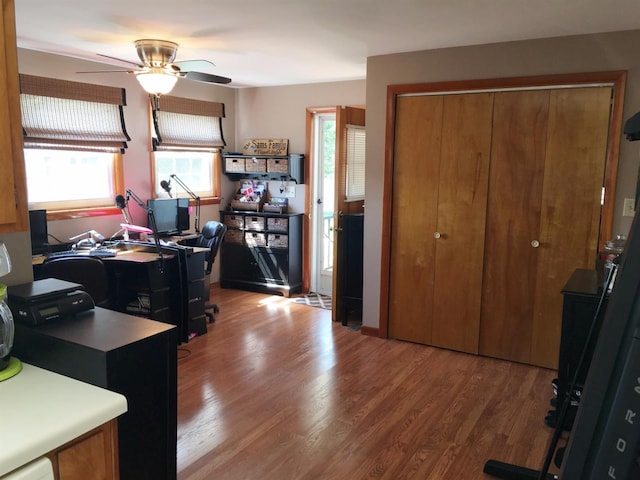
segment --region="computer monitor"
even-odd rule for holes
[[[152,210],[156,221],[156,225],[158,230],[158,234],[162,236],[168,236],[178,234],[189,229],[190,227],[189,202],[189,198],[171,198],[167,199],[151,199],[147,200],[147,207]]]
[[[29,218],[31,242],[33,255],[45,253],[49,251],[48,235],[47,214],[45,209],[29,210]]]

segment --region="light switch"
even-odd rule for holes
[[[623,212],[623,216],[634,216],[635,214],[635,199],[631,198],[626,198],[624,199]]]

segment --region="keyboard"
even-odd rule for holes
[[[46,255],[47,259],[59,258],[63,257],[74,256],[78,255],[78,251],[74,250],[63,250],[65,251],[51,252]]]
[[[45,258],[49,259],[67,257],[73,256],[84,255],[103,258],[114,257],[118,254],[116,249],[102,248],[96,248],[98,249],[86,250],[69,250],[49,253]]]
[[[115,257],[117,254],[117,250],[113,249],[105,248],[100,248],[98,249],[94,249],[89,251],[89,255],[95,257],[100,257],[104,258],[111,257]]]

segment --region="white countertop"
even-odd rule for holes
[[[73,439],[105,423],[127,411],[127,402],[125,396],[27,364],[23,364],[22,371],[12,378],[0,382],[0,476],[5,474],[39,457]]]

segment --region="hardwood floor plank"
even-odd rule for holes
[[[178,480],[222,479],[346,479],[490,479],[481,472],[486,460],[493,459],[531,468],[540,468],[552,432],[543,422],[552,393],[550,384],[554,371],[415,344],[366,336],[356,330],[331,321],[331,311],[294,303],[288,298],[213,287],[210,296],[221,307],[215,324],[209,325],[209,332],[180,347],[178,354]]]

